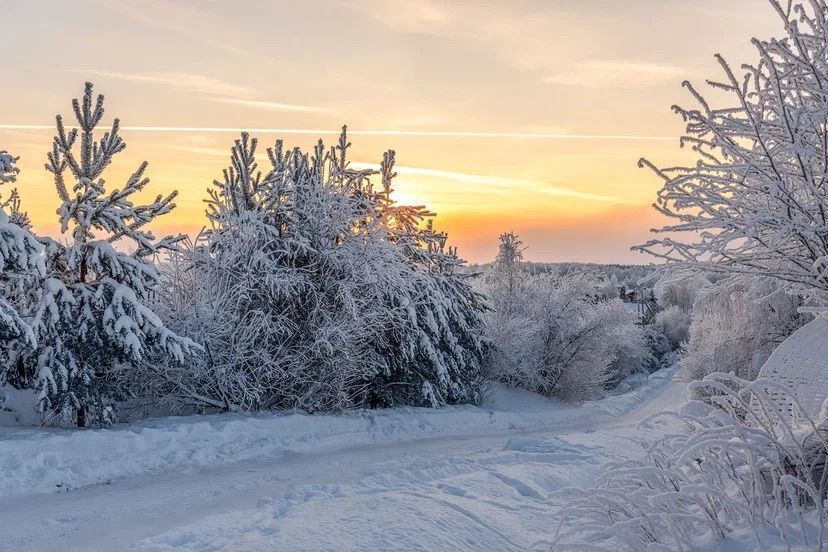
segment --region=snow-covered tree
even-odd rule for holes
[[[172,392],[195,404],[246,409],[301,408],[309,410],[338,410],[355,406],[465,402],[478,400],[482,354],[480,302],[460,273],[461,260],[445,246],[446,236],[423,222],[429,214],[423,207],[399,206],[391,198],[394,152],[385,153],[381,172],[382,186],[375,190],[370,178],[375,171],[350,169],[346,155],[349,144],[345,132],[330,150],[320,142],[309,155],[298,149],[286,151],[280,141],[268,153],[271,168],[263,175],[256,168],[257,141],[244,135],[233,146],[231,166],[211,189],[207,212],[212,226],[188,253],[190,266],[183,270],[180,258],[165,267],[173,283],[168,289],[184,288],[188,301],[166,300],[171,326],[204,344],[205,352],[190,371],[158,367]]]
[[[625,307],[614,291],[610,299],[605,298],[606,282],[596,274],[573,270],[558,274],[544,274],[529,278],[520,272],[521,267],[512,267],[515,258],[512,252],[521,250],[519,239],[514,234],[503,234],[498,260],[491,267],[484,284],[492,309],[487,315],[486,333],[491,345],[488,361],[490,376],[509,385],[569,401],[578,402],[601,395],[608,386],[614,385],[633,372],[646,370],[654,360],[643,329],[635,324],[635,318]],[[516,276],[512,280],[503,274]]]
[[[698,161],[685,167],[658,168],[643,158],[639,164],[651,168],[664,181],[655,208],[674,221],[657,231],[670,235],[636,247],[676,265],[730,274],[751,275],[774,278],[793,290],[828,295],[828,126],[825,115],[828,107],[828,6],[824,0],[769,0],[784,25],[785,35],[782,39],[752,40],[759,59],[739,76],[720,55],[715,56],[723,71],[722,81],[707,81],[718,97],[731,98],[717,107],[688,81],[684,83],[698,105],[693,108],[673,108],[688,124],[680,143],[691,147]]]
[[[145,205],[134,204],[133,194],[145,189],[150,180],[143,175],[148,163],[142,163],[120,189],[108,188],[101,176],[116,154],[125,148],[116,118],[109,130],[96,139],[95,131],[104,114],[102,95],[94,97],[92,83],[87,83],[81,100],[73,100],[73,109],[79,128],[67,130],[60,114],[56,119],[57,131],[46,167],[52,174],[61,203],[58,212],[62,232],[69,238],[66,243],[46,239],[46,276],[32,322],[39,345],[27,358],[39,393],[40,409],[60,420],[72,420],[80,427],[93,423],[107,423],[112,420],[114,403],[120,396],[122,385],[138,375],[146,361],[155,355],[181,360],[194,349],[194,343],[171,332],[147,305],[151,293],[156,290],[159,276],[151,258],[160,251],[174,247],[179,238],[167,237],[157,240],[146,226],[155,218],[174,209],[175,192]]]
[[[611,273],[602,283],[600,287],[600,292],[603,299],[610,299],[620,297],[620,286],[616,275]]]
[[[31,289],[42,277],[45,271],[43,248],[29,230],[27,217],[20,210],[19,197],[15,189],[7,198],[0,200],[0,385],[9,382],[17,386],[25,386],[28,382],[20,361],[21,353],[34,347],[36,340],[27,316],[32,297]],[[15,183],[19,169],[14,165],[17,159],[4,150],[0,150],[0,184]]]
[[[773,350],[793,332],[811,319],[811,315],[797,312],[802,303],[798,297],[785,293],[777,280],[736,277],[725,279],[704,289],[697,298],[693,313],[686,354],[682,364],[693,376],[699,379],[715,371],[731,372],[742,378],[750,380],[756,378],[762,365]]]
[[[694,303],[701,290],[711,283],[705,274],[689,274],[678,271],[669,271],[661,275],[653,286],[652,292],[659,307],[665,309],[674,306],[687,313],[692,312]]]
[[[664,348],[660,332],[652,327],[645,327],[637,323],[634,316],[629,316],[629,310],[627,317],[619,316],[620,322],[619,327],[612,333],[611,345],[612,359],[608,367],[605,387],[609,389],[615,388],[626,379],[635,374],[641,375],[650,373],[662,368],[667,352]],[[610,309],[618,310],[617,304]]]
[[[464,261],[458,257],[456,250],[446,246],[447,234],[434,231],[429,220],[423,228],[419,228],[412,234],[392,229],[391,238],[404,252],[410,272],[406,279],[407,286],[392,289],[387,299],[402,314],[378,352],[388,363],[372,385],[374,400],[383,405],[406,404],[421,404],[433,406],[448,403],[477,403],[482,399],[481,388],[483,381],[481,370],[486,347],[483,337],[483,313],[486,309],[483,297],[474,290],[463,271]]]
[[[482,373],[481,368],[486,347],[483,338],[483,314],[486,309],[483,296],[474,290],[464,270],[465,262],[457,254],[456,249],[447,246],[448,235],[433,228],[433,214],[423,206],[399,205],[393,199],[395,152],[391,150],[384,155],[380,168],[381,185],[375,194],[378,213],[387,238],[404,256],[407,274],[404,283],[391,289],[388,300],[401,315],[380,348],[380,355],[390,363],[378,375],[373,385],[373,400],[383,405],[410,404],[476,403],[481,400]]]
[[[688,339],[692,318],[692,314],[676,305],[672,305],[656,313],[653,321],[654,325],[668,340],[673,349],[679,348],[681,344]]]
[[[205,352],[195,367],[194,382],[179,389],[193,392],[185,400],[213,402],[243,409],[299,408],[334,410],[359,404],[358,383],[372,376],[377,360],[370,358],[372,318],[381,304],[377,277],[384,277],[381,235],[374,227],[356,230],[364,211],[363,201],[356,197],[362,172],[339,173],[338,159],[318,145],[312,158],[296,149],[285,153],[280,142],[269,153],[272,169],[264,176],[258,173],[255,159],[257,141],[244,134],[232,149],[231,166],[209,192],[208,214],[212,227],[189,253],[192,267],[187,269],[195,278],[193,303],[181,305],[184,311],[173,311],[173,326],[204,344]]]
[[[510,293],[514,292],[528,275],[523,264],[523,254],[525,247],[519,237],[513,232],[508,232],[500,235],[498,253],[487,275],[494,285]]]

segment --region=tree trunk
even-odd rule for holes
[[[77,427],[86,427],[87,423],[87,407],[84,404],[77,409],[76,422]],[[87,274],[86,247],[81,248],[82,255],[81,259],[79,279],[80,283],[85,283]]]
[[[77,414],[76,421],[77,427],[86,427],[87,423],[87,406],[80,406],[77,410]]]

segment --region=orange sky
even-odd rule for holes
[[[122,132],[129,146],[104,177],[116,187],[142,159],[150,161],[151,194],[179,189],[178,210],[158,221],[157,230],[195,231],[203,225],[203,192],[228,162],[228,149],[237,133],[225,129],[336,129],[343,123],[365,135],[353,135],[352,161],[366,165],[378,162],[385,148],[396,149],[400,175],[396,186],[401,200],[428,204],[463,256],[477,263],[493,258],[498,234],[512,229],[523,236],[531,260],[615,262],[648,262],[628,246],[643,241],[658,218],[649,207],[659,183],[651,174],[635,167],[641,155],[666,165],[689,159],[676,142],[683,125],[669,110],[671,103],[689,103],[679,82],[719,76],[711,54],[721,51],[736,64],[753,59],[748,38],[779,34],[775,16],[763,0],[653,0],[511,1],[507,2],[399,0],[288,2],[222,1],[1,0],[6,24],[0,43],[7,54],[0,96],[0,147],[21,156],[19,185],[25,206],[39,231],[55,233],[57,199],[43,166],[52,131],[13,125],[50,125],[56,113],[71,115],[70,101],[88,78],[107,99],[107,120],[117,115],[125,126],[144,128]],[[303,133],[281,135],[289,145],[309,146],[317,137]],[[254,131],[265,146],[278,134]]]

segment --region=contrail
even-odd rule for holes
[[[613,140],[636,141],[674,141],[676,137],[666,136],[589,134],[506,132],[444,131],[392,130],[348,130],[349,135],[451,138],[508,138],[554,140]],[[338,135],[341,130],[321,129],[261,128],[208,127],[138,126],[121,126],[122,130],[128,131],[149,132],[212,133],[237,133],[243,131],[258,134],[328,135]],[[12,124],[0,124],[0,130],[54,130],[54,125]]]

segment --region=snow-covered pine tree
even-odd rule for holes
[[[483,284],[494,312],[489,314],[489,323],[495,323],[495,319],[509,316],[512,312],[521,308],[520,304],[525,298],[524,287],[529,281],[529,273],[523,261],[523,253],[526,248],[518,235],[513,232],[500,234],[497,255],[486,271]]]
[[[723,71],[722,82],[708,81],[717,96],[731,99],[720,107],[714,107],[694,85],[684,82],[698,106],[692,109],[673,108],[688,123],[681,144],[690,146],[698,159],[688,166],[660,169],[643,158],[639,164],[651,168],[664,181],[655,208],[674,221],[658,230],[670,237],[652,240],[635,248],[671,262],[673,267],[699,268],[721,273],[774,278],[789,289],[828,296],[828,145],[828,127],[825,116],[828,105],[828,3],[824,0],[769,1],[782,20],[786,35],[783,39],[753,40],[759,60],[754,65],[743,65],[744,74],[739,77],[720,55],[715,56]]]
[[[500,235],[499,242],[498,253],[487,276],[490,279],[495,280],[497,284],[509,292],[514,292],[516,288],[525,277],[526,273],[523,263],[523,252],[525,248],[518,235],[513,232],[509,232]]]
[[[271,168],[264,176],[258,172],[255,161],[256,141],[245,135],[232,148],[232,165],[210,191],[207,210],[212,227],[190,252],[191,270],[181,271],[168,264],[174,288],[193,290],[190,306],[179,303],[168,315],[173,327],[205,344],[205,353],[187,374],[169,370],[163,376],[172,392],[193,403],[244,409],[303,408],[309,410],[338,410],[355,406],[407,404],[435,404],[474,400],[479,397],[480,337],[479,300],[457,270],[460,263],[454,252],[445,249],[445,236],[420,223],[426,211],[420,207],[396,207],[390,195],[394,152],[386,153],[383,164],[384,191],[375,191],[369,178],[375,171],[351,169],[347,161],[348,139],[344,131],[336,145],[326,150],[321,141],[309,155],[298,149],[285,150],[281,142],[268,151]]]
[[[43,248],[29,230],[28,218],[20,210],[19,197],[15,188],[8,197],[0,201],[0,364],[0,385],[7,382],[20,388],[28,384],[25,371],[19,361],[22,353],[35,346],[35,335],[26,319],[31,303],[31,289],[42,277],[45,271]],[[0,184],[15,183],[19,170],[15,165],[17,158],[0,149]]]
[[[426,294],[425,308],[421,314],[420,331],[430,335],[437,357],[428,348],[411,364],[414,368],[425,366],[430,368],[432,377],[436,384],[429,380],[423,381],[422,387],[425,398],[432,407],[447,403],[469,403],[478,404],[482,399],[482,385],[485,381],[481,370],[487,347],[483,332],[484,323],[483,316],[487,309],[484,296],[473,289],[468,275],[463,272],[465,261],[459,257],[456,248],[447,246],[448,234],[434,230],[432,219],[428,219],[421,235],[421,247],[427,254],[427,263],[423,264],[431,291]]]
[[[391,315],[382,300],[382,290],[392,287],[402,264],[392,245],[385,241],[377,217],[372,217],[366,177],[372,171],[358,171],[346,168],[345,151],[349,145],[344,137],[329,151],[319,142],[310,156],[297,149],[285,151],[281,142],[267,152],[272,167],[264,176],[258,171],[255,158],[257,142],[244,133],[231,149],[231,166],[209,191],[208,212],[211,228],[191,251],[191,270],[198,283],[186,287],[195,290],[192,301],[170,311],[172,325],[205,344],[205,353],[191,372],[181,376],[165,367],[165,380],[181,382],[173,390],[185,401],[250,410],[300,407],[307,410],[339,410],[364,403],[365,387],[380,363],[373,348],[374,336],[390,324],[382,319]]]
[[[156,288],[159,276],[151,258],[160,251],[174,247],[179,238],[167,237],[157,240],[146,227],[155,217],[168,213],[174,208],[175,191],[146,205],[134,205],[132,195],[146,188],[150,180],[143,175],[148,163],[142,163],[121,189],[108,190],[101,176],[113,157],[126,147],[119,133],[119,119],[114,120],[110,129],[96,140],[95,130],[104,115],[103,96],[93,97],[93,84],[86,83],[83,98],[72,103],[79,129],[66,130],[61,115],[56,116],[57,133],[45,168],[52,173],[61,205],[58,212],[62,232],[68,236],[67,244],[48,239],[46,249],[47,274],[33,321],[39,346],[29,359],[37,380],[40,408],[57,419],[74,421],[80,428],[92,423],[110,423],[113,419],[115,401],[121,398],[122,385],[138,375],[144,361],[155,354],[181,360],[195,348],[194,343],[173,333],[147,305],[149,296]]]
[[[288,222],[283,204],[292,198],[292,190],[286,190],[287,181],[283,179],[286,161],[280,143],[271,153],[274,169],[263,177],[256,164],[257,140],[244,133],[231,149],[231,164],[208,191],[207,215],[212,227],[180,252],[176,252],[163,266],[166,292],[160,296],[162,314],[172,328],[203,345],[205,351],[185,367],[163,363],[155,367],[156,387],[175,404],[238,410],[256,410],[274,408],[285,403],[285,389],[291,385],[301,386],[293,377],[302,358],[290,340],[296,329],[291,312],[297,288],[302,285],[302,275],[279,265],[277,260],[293,249],[287,238]]]
[[[384,406],[411,404],[435,406],[448,403],[476,403],[481,400],[482,366],[487,347],[483,334],[483,314],[486,310],[484,297],[473,289],[467,275],[463,271],[464,262],[457,254],[456,249],[447,247],[447,233],[434,231],[432,213],[422,206],[397,205],[392,199],[395,155],[393,150],[385,153],[380,169],[382,188],[375,196],[376,209],[383,223],[389,239],[405,256],[409,271],[404,281],[389,292],[387,299],[395,309],[402,310],[402,315],[379,348],[379,353],[387,364],[372,383],[372,402]]]

